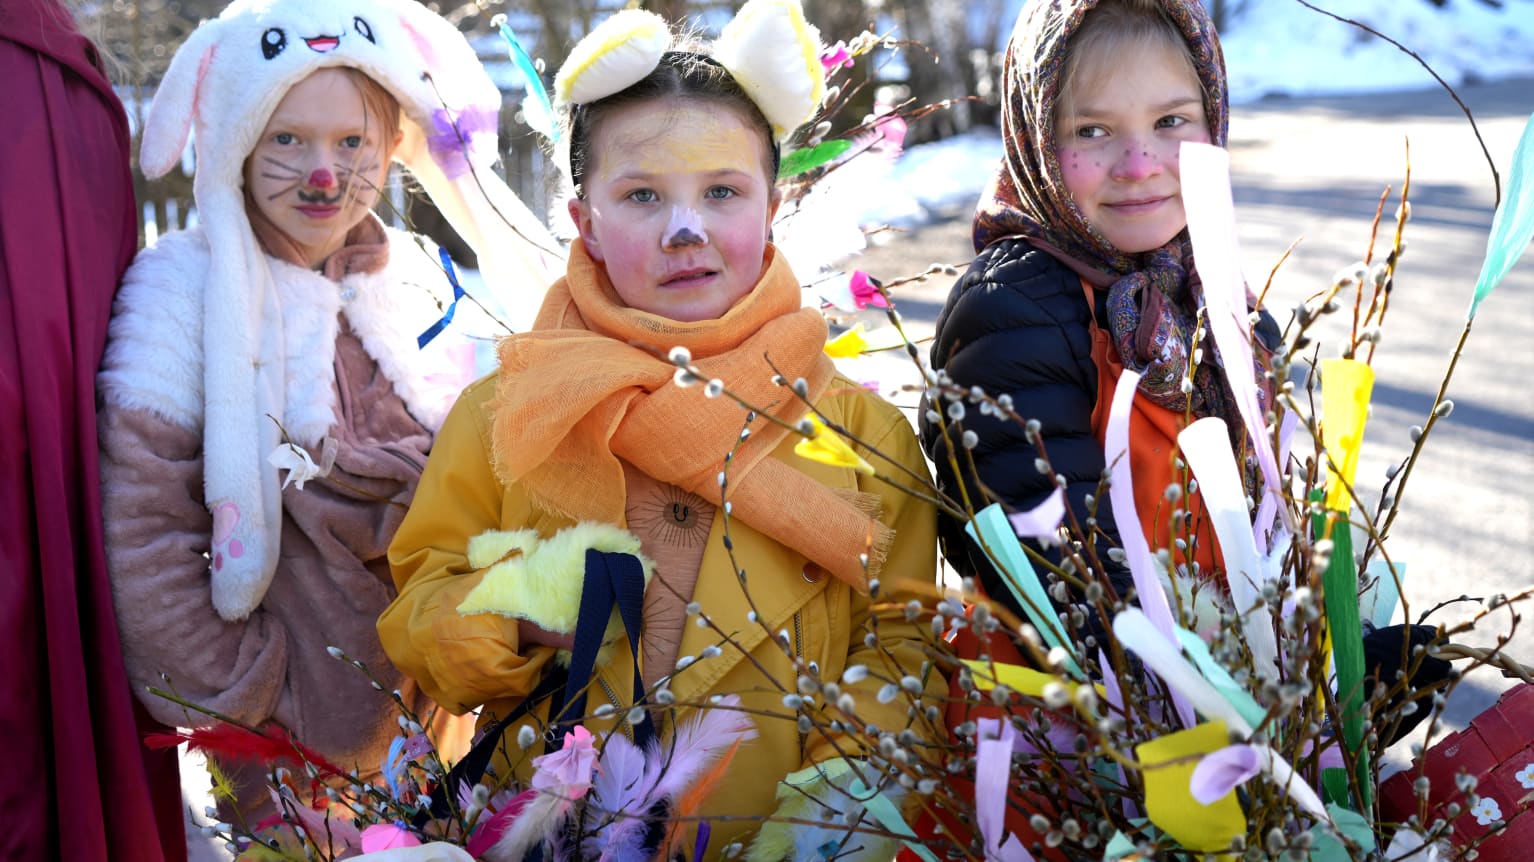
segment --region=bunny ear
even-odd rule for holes
[[[806,21],[799,0],[748,0],[724,29],[712,50],[713,58],[727,68],[773,126],[774,135],[781,141],[812,117],[819,107],[825,91],[824,69],[820,61],[821,45],[818,31]]]
[[[664,19],[654,13],[637,9],[626,9],[612,15],[595,28],[577,44],[562,66],[555,79],[555,98],[562,104],[586,104],[620,91],[636,83],[656,69],[662,56],[672,43],[672,35]]]
[[[162,176],[178,163],[188,141],[196,113],[198,92],[210,66],[217,48],[213,32],[220,22],[213,20],[202,25],[175,54],[150,106],[141,143],[139,159],[142,172],[150,179]]]

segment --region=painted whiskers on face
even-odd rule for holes
[[[356,200],[366,196],[376,196],[380,190],[366,179],[381,167],[377,161],[356,168],[340,163],[333,164],[335,175],[323,168],[312,171],[306,179],[299,179],[304,175],[302,170],[270,156],[264,156],[263,160],[271,167],[259,175],[263,178],[276,181],[291,180],[289,184],[278,189],[265,198],[270,202],[296,190],[300,200],[307,204],[337,205],[341,202],[343,195],[353,195]],[[335,189],[334,194],[326,194],[325,189]]]
[[[356,85],[340,69],[321,69],[289,89],[274,111],[246,164],[245,181],[255,208],[300,250],[309,266],[317,266],[342,246],[350,230],[366,217],[378,198],[388,159],[397,141],[378,141],[376,120],[370,116]]]

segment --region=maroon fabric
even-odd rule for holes
[[[0,269],[0,711],[0,737],[7,744],[7,779],[0,783],[0,859],[155,860],[186,857],[174,751],[150,754],[140,743],[135,705],[124,672],[102,549],[94,389],[113,293],[136,248],[135,207],[129,170],[127,121],[89,42],[80,36],[58,0],[2,0],[0,9]]]

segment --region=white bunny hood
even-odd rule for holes
[[[322,67],[351,67],[361,70],[393,94],[400,104],[402,140],[395,153],[458,233],[478,252],[487,283],[503,290],[527,291],[527,301],[537,302],[561,262],[559,248],[545,227],[490,169],[498,156],[497,133],[501,96],[460,32],[414,0],[235,0],[218,18],[203,22],[178,50],[150,106],[139,159],[146,177],[160,177],[178,163],[190,136],[198,159],[193,193],[211,253],[203,300],[205,500],[211,511],[239,514],[232,541],[242,553],[225,555],[212,570],[213,603],[225,619],[241,620],[259,605],[275,572],[279,549],[281,510],[277,470],[265,459],[282,440],[272,416],[285,416],[281,297],[273,285],[271,267],[251,228],[244,203],[243,164],[276,107],[292,86]]]

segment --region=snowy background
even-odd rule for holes
[[[1233,124],[1240,121],[1240,105],[1290,97],[1414,90],[1435,86],[1432,76],[1419,63],[1381,39],[1309,9],[1294,0],[1253,0],[1241,5],[1221,35],[1233,106]],[[1320,0],[1314,5],[1367,25],[1416,52],[1452,86],[1517,78],[1529,78],[1529,109],[1534,112],[1534,0],[1501,0],[1497,8],[1482,0],[1445,0],[1442,8],[1423,0]],[[911,227],[958,207],[969,208],[994,169],[1002,146],[995,130],[984,130],[911,149],[898,161],[890,181],[868,196],[864,220]]]

